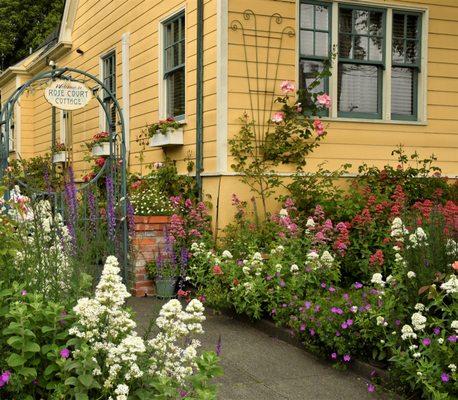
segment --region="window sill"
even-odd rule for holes
[[[322,117],[322,122],[348,122],[355,123],[359,122],[364,123],[385,124],[390,125],[405,125],[424,126],[428,125],[427,121],[419,121],[397,120],[393,120],[373,119],[357,118],[339,117],[335,118],[329,117]]]

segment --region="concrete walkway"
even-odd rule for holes
[[[214,350],[219,337],[222,339],[221,363],[224,370],[224,376],[218,379],[219,390],[218,400],[280,400],[284,399],[299,400],[354,400],[375,399],[367,390],[367,382],[351,373],[337,371],[328,364],[314,358],[300,349],[271,337],[244,323],[223,315],[215,315],[209,314],[204,325],[205,334],[202,339],[203,349]],[[139,330],[142,334],[147,327],[151,318],[155,318],[162,303],[150,298],[131,298],[128,304],[136,311]]]

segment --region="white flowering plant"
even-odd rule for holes
[[[202,324],[204,320],[204,308],[198,300],[191,301],[184,311],[177,299],[165,304],[156,322],[160,330],[158,335],[145,343],[144,339],[137,335],[136,326],[129,311],[124,306],[125,300],[130,296],[121,280],[118,260],[111,255],[106,261],[100,281],[97,286],[94,297],[79,299],[74,309],[76,321],[68,332],[72,337],[66,344],[72,356],[68,356],[58,375],[62,384],[55,388],[55,398],[61,399],[68,398],[119,400],[136,399],[149,399],[153,394],[165,399],[176,399],[181,391],[188,393],[189,399],[198,398],[199,393],[203,394],[209,399],[215,399],[215,388],[210,382],[213,377],[221,373],[218,363],[218,357],[213,353],[205,353],[199,356],[197,350],[200,345],[198,340],[189,336],[203,333]]]
[[[155,179],[140,179],[142,180],[137,180],[130,185],[130,200],[136,215],[148,216],[161,215],[171,215],[173,211],[170,201],[162,191],[157,183]]]

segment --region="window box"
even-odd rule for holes
[[[60,163],[64,163],[67,161],[68,157],[68,152],[66,151],[61,151],[53,154],[53,163],[55,164]]]
[[[94,157],[105,156],[109,156],[110,154],[110,143],[108,142],[103,142],[95,144],[94,144],[92,148],[92,154]]]
[[[176,146],[183,145],[183,128],[181,127],[179,128],[168,128],[165,134],[158,132],[151,137],[149,145],[151,147],[161,147]]]

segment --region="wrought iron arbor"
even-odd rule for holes
[[[74,82],[81,82],[87,84],[92,92],[93,96],[102,108],[108,129],[110,153],[100,171],[91,179],[76,188],[80,194],[96,185],[103,177],[110,178],[114,186],[113,192],[114,201],[117,206],[116,226],[117,224],[116,246],[123,268],[124,279],[127,280],[129,272],[129,239],[127,215],[128,202],[127,195],[127,163],[125,135],[125,124],[122,110],[117,99],[105,84],[95,76],[83,70],[67,67],[58,68],[53,66],[50,70],[40,73],[16,89],[0,110],[0,180],[2,179],[9,164],[11,135],[14,131],[14,114],[15,106],[26,91],[35,89],[34,87],[54,81],[58,79]],[[45,197],[54,199],[54,210],[63,207],[63,190],[57,191],[50,190],[46,192],[30,186],[25,182],[18,179],[18,183],[32,193],[34,197]],[[53,105],[51,112],[51,143],[56,144],[56,109]],[[112,112],[109,108],[109,103],[113,104],[118,122],[113,121]],[[51,158],[54,152],[54,146],[51,146]],[[109,218],[107,212],[105,217]]]

